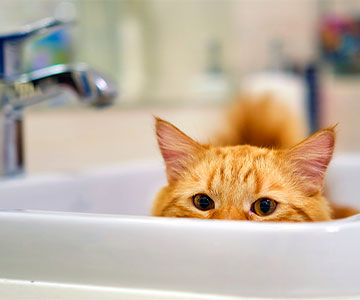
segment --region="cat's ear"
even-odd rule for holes
[[[335,126],[327,129],[321,130],[286,152],[286,159],[291,163],[294,173],[294,175],[299,177],[304,185],[307,193],[311,195],[321,190],[322,188],[326,169],[331,160],[333,153],[335,142]]]
[[[155,117],[156,121],[156,134],[158,143],[160,150],[165,162],[168,181],[176,181],[181,173],[186,167],[194,158],[198,152],[202,149],[201,145],[186,135],[177,128],[170,123],[163,120],[159,118]]]

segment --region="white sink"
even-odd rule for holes
[[[5,210],[27,210],[86,213],[96,214],[129,215],[149,215],[152,199],[159,188],[165,184],[166,180],[164,169],[161,163],[142,162],[134,164],[103,168],[99,168],[74,174],[54,174],[15,179],[10,179],[6,181],[0,182],[0,209]]]
[[[250,297],[319,297],[360,295],[360,219],[356,216],[344,220],[309,224],[267,223],[156,218],[148,216],[154,194],[165,182],[164,168],[158,163],[140,163],[131,165],[99,169],[71,175],[50,175],[16,179],[0,182],[0,279],[0,292],[8,282],[13,288],[19,284],[57,285],[63,287],[97,287],[107,291],[138,291],[140,296],[153,295],[153,299],[216,299],[235,296]],[[337,157],[332,163],[327,176],[327,184],[332,200],[360,207],[358,188],[360,184],[360,156],[347,154]],[[129,296],[123,299],[136,299]]]

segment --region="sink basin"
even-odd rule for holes
[[[360,252],[360,218],[356,216],[342,220],[327,222],[294,224],[288,223],[259,223],[244,221],[207,220],[159,218],[149,216],[150,206],[155,193],[166,181],[163,165],[156,162],[139,163],[85,171],[74,174],[54,174],[7,180],[0,183],[0,292],[7,283],[13,285],[55,285],[63,287],[101,288],[105,291],[132,291],[133,295],[141,295],[137,299],[152,295],[153,299],[232,299],[228,297],[323,297],[360,295],[359,275],[360,263],[358,256]],[[333,159],[327,177],[327,186],[332,200],[360,207],[357,190],[360,182],[360,155],[342,154]],[[129,296],[121,299],[136,299]]]
[[[31,210],[65,212],[100,214],[125,215],[149,215],[152,200],[158,189],[166,183],[165,171],[160,163],[143,162],[142,163],[101,168],[68,175],[54,174],[7,180],[0,183],[0,209],[5,210]]]

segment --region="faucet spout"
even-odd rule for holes
[[[46,18],[20,28],[16,31],[0,36],[0,177],[7,177],[24,173],[23,124],[23,110],[27,107],[43,101],[49,100],[63,93],[65,89],[70,89],[77,95],[80,100],[92,106],[99,107],[111,105],[118,92],[114,83],[85,64],[79,63],[54,65],[26,73],[22,53],[24,46],[31,36],[44,36],[72,23],[50,18]]]
[[[116,86],[111,80],[107,79],[101,74],[82,63],[77,63],[73,64],[62,64],[50,66],[28,73],[20,75],[16,78],[12,78],[12,84],[4,82],[7,89],[10,89],[12,94],[16,94],[16,97],[12,97],[9,104],[15,109],[21,109],[26,107],[55,97],[64,92],[64,89],[69,89],[76,94],[80,101],[95,107],[101,107],[111,105],[117,94],[117,90]]]
[[[112,104],[117,94],[117,90],[115,84],[96,71],[92,69],[85,64],[79,63],[74,64],[62,64],[50,66],[39,70],[7,78],[0,83],[0,176],[9,176],[21,174],[24,170],[23,123],[22,117],[24,108],[56,97],[63,93],[65,89],[69,89],[73,91],[83,103],[96,107],[102,107]]]

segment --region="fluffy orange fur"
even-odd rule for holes
[[[168,185],[159,192],[153,204],[152,214],[155,216],[262,221],[286,221],[293,222],[324,221],[332,219],[332,209],[322,192],[325,172],[332,156],[335,142],[334,127],[324,129],[295,145],[304,133],[305,129],[296,124],[284,105],[267,98],[255,103],[251,100],[242,100],[233,111],[233,116],[229,120],[233,127],[220,137],[211,145],[202,145],[193,140],[171,124],[156,117],[156,130],[159,147],[165,162],[168,181]],[[268,215],[259,215],[253,210],[254,203],[260,199],[270,199],[276,202],[275,211]],[[213,201],[212,209],[202,210],[197,208],[194,204],[194,195],[205,195]],[[239,117],[233,117],[237,113]]]
[[[251,95],[241,96],[230,108],[227,117],[228,121],[224,126],[221,133],[214,141],[215,144],[220,146],[241,145],[247,144],[260,147],[281,148],[288,148],[298,143],[305,138],[308,130],[305,122],[300,119],[299,115],[290,110],[288,106],[276,100],[270,95],[264,95],[260,97]]]

